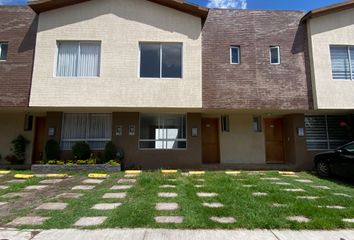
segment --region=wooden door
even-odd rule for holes
[[[44,156],[45,139],[46,123],[46,117],[36,117],[35,126],[35,134],[33,150],[32,161],[34,163],[39,162],[37,161],[43,160]]]
[[[216,118],[203,118],[202,121],[202,157],[203,161],[201,161],[205,164],[217,164],[220,162],[219,155],[219,120]]]
[[[283,129],[283,119],[281,118],[267,118],[269,119],[264,119],[265,133],[266,156],[266,158],[267,163],[282,163],[285,161],[284,156],[284,150]]]

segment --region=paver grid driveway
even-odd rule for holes
[[[162,174],[158,172],[146,172],[134,176],[121,173],[111,174],[106,180],[96,180],[88,179],[86,174],[73,174],[67,179],[49,179],[36,177],[20,182],[13,182],[13,174],[8,174],[0,178],[0,185],[8,188],[0,188],[0,227],[12,227],[33,229],[84,228],[92,229],[99,228],[160,228],[211,229],[215,228],[234,229],[242,228],[255,229],[327,229],[354,228],[354,190],[352,186],[318,178],[307,173],[299,173],[295,175],[283,175],[276,172],[243,172],[235,174],[225,174],[225,172],[209,172],[200,175],[172,174]],[[40,185],[47,186],[41,189]]]

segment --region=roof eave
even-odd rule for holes
[[[152,2],[184,12],[201,18],[206,19],[209,9],[204,7],[188,3],[183,0],[147,0]],[[90,0],[36,0],[28,0],[28,4],[37,14],[59,8],[76,4],[88,1],[92,1]]]
[[[309,19],[326,15],[337,12],[349,9],[354,8],[354,0],[350,0],[345,2],[339,3],[325,7],[315,9],[307,13],[301,20],[303,22],[307,21]]]

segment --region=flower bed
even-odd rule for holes
[[[71,171],[96,171],[113,172],[117,172],[121,171],[121,167],[120,164],[115,165],[107,164],[93,164],[73,165],[59,165],[39,164],[36,164],[32,165],[31,170],[36,173],[43,173],[41,174],[50,173],[62,172]]]

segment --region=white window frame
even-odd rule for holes
[[[141,41],[143,42],[139,42],[138,50],[139,48],[138,55],[138,78],[143,79],[183,79],[184,73],[184,64],[183,66],[184,60],[184,46],[183,42],[155,42]],[[165,44],[177,44],[181,45],[181,77],[162,77],[162,45],[164,45]],[[160,72],[159,77],[142,77],[141,74],[141,45],[144,44],[154,44],[159,45],[160,51]]]
[[[332,80],[338,81],[336,80],[343,81],[354,81],[354,73],[353,75],[354,62],[352,62],[350,51],[350,49],[354,49],[354,46],[350,45],[330,45],[330,50],[329,48],[330,54],[329,53],[330,57],[331,67],[332,74],[331,72],[332,78]],[[334,79],[333,76],[333,69],[331,55],[331,47],[342,47],[347,49],[349,65],[350,77],[350,79]]]
[[[88,79],[93,78],[91,79],[96,79],[101,77],[101,66],[102,60],[101,62],[102,50],[102,41],[93,41],[87,40],[89,41],[81,40],[57,40],[56,43],[56,57],[54,63],[54,72],[53,77],[58,78],[65,78],[84,79]],[[78,51],[78,57],[77,62],[79,62],[80,52],[80,44],[83,43],[94,43],[99,44],[100,47],[98,63],[98,76],[59,76],[57,75],[58,65],[59,51],[59,47],[60,43],[77,43],[79,44]]]
[[[9,46],[8,42],[0,42],[0,57],[1,55],[2,49],[2,45],[6,45]],[[7,61],[8,53],[7,51],[7,55],[6,59],[2,60],[0,60],[0,62],[6,62]]]
[[[270,46],[269,49],[270,64],[273,65],[279,65],[281,64],[280,47],[281,46],[275,45],[274,46]],[[278,55],[278,62],[276,63],[272,63],[272,49],[277,49]]]
[[[161,113],[163,114],[176,114],[185,115],[186,120],[185,121],[185,130],[186,138],[184,139],[179,139],[181,138],[175,139],[165,139],[161,140],[145,139],[141,139],[141,134],[140,136],[141,130],[141,114],[144,114],[144,111],[143,113],[139,113],[139,133],[138,148],[139,150],[148,151],[186,151],[188,147],[188,120],[187,113]],[[161,141],[164,143],[170,141],[183,142],[181,141],[186,142],[186,147],[184,148],[174,148],[170,149],[166,148],[141,148],[140,145],[141,142],[155,142],[157,141]],[[159,117],[160,119],[160,113],[156,113]],[[146,111],[145,114],[148,114]],[[161,128],[164,129],[166,128]]]
[[[113,131],[112,124],[113,124],[112,117],[112,113],[63,113],[62,118],[62,126],[61,131],[60,145],[61,149],[65,151],[71,150],[73,149],[66,149],[62,147],[62,142],[84,142],[86,143],[91,141],[98,142],[108,142],[112,140],[112,135],[111,138],[96,138],[98,139],[91,138],[87,138],[88,132],[88,127],[87,125],[85,129],[86,133],[86,138],[82,139],[64,139],[62,138],[65,122],[64,124],[65,114],[85,114],[86,116],[86,123],[88,123],[88,119],[90,115],[97,114],[105,114],[110,115],[111,119],[111,131]],[[92,148],[90,149],[95,151],[104,150],[104,148],[100,149]]]
[[[236,65],[240,65],[241,64],[240,53],[240,46],[238,46],[232,45],[234,46],[230,46],[230,64]],[[232,57],[232,50],[234,49],[238,49],[238,53],[237,60],[238,58],[238,63],[234,63]]]

